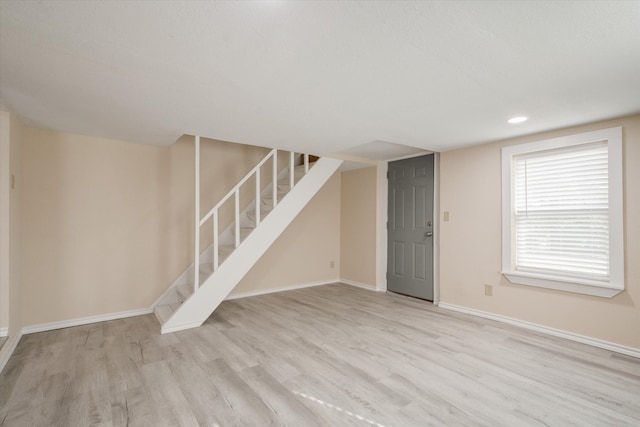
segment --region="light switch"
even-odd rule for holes
[[[444,221],[449,221],[449,213],[448,211],[444,211],[443,218]]]

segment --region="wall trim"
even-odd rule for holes
[[[28,334],[53,330],[107,321],[149,314],[153,313],[153,308],[145,308],[143,309],[139,309],[93,316],[66,320],[47,323],[39,324],[23,327],[21,333],[24,334]]]
[[[311,282],[299,284],[276,288],[272,288],[261,290],[245,292],[234,294],[228,295],[224,300],[231,300],[274,293],[275,293],[306,288],[331,284],[339,283],[341,279],[338,278],[330,280]]]
[[[387,234],[388,208],[388,182],[387,178],[388,166],[388,162],[384,161],[379,161],[377,166],[376,185],[376,279],[376,289],[381,292],[387,291],[387,276],[386,278],[388,260],[387,259],[387,243],[388,238]]]
[[[12,325],[11,318],[16,318],[11,311],[10,302],[10,290],[12,281],[10,279],[10,258],[12,255],[10,252],[10,236],[11,232],[10,221],[10,200],[11,196],[10,183],[11,168],[10,155],[10,128],[11,124],[10,113],[6,111],[0,111],[0,321],[2,324],[11,325],[15,328],[16,325]],[[9,341],[4,344],[9,346]],[[19,286],[18,282],[15,286]]]
[[[383,292],[382,290],[377,288],[376,286],[363,283],[350,280],[342,278],[340,278],[339,281],[341,283],[356,287],[365,289],[371,291],[379,292]]]
[[[0,373],[1,373],[15,350],[23,334],[18,334],[15,336],[10,337],[4,344],[3,347],[3,351],[0,352]]]
[[[9,336],[8,335],[8,327],[1,327],[0,330],[0,338]]]
[[[433,266],[432,270],[433,280],[433,302],[436,306],[440,300],[440,233],[441,227],[440,218],[440,153],[434,151],[433,190],[433,212],[432,216],[433,226]]]
[[[484,318],[543,333],[588,345],[633,357],[640,358],[640,349],[626,346],[562,330],[505,316],[456,305],[440,302],[438,306],[444,309]]]

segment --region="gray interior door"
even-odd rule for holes
[[[388,187],[388,249],[387,290],[394,292],[433,301],[433,222],[434,154],[397,161],[389,162]]]

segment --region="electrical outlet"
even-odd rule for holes
[[[484,284],[484,292],[486,296],[492,296],[493,294],[493,289],[492,285],[486,284]]]
[[[448,211],[444,211],[443,217],[443,221],[449,221],[449,213]]]
[[[330,261],[329,266],[330,264],[330,268],[334,268],[335,267],[335,263],[334,261]]]

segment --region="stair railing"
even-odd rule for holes
[[[241,244],[240,228],[240,187],[255,175],[255,222],[257,227],[261,221],[261,168],[272,158],[272,195],[273,199],[272,208],[275,208],[278,202],[277,198],[278,188],[278,162],[277,155],[279,150],[273,149],[226,194],[213,208],[200,219],[200,137],[196,135],[195,140],[195,236],[194,243],[195,247],[194,274],[194,293],[199,289],[200,257],[200,231],[203,225],[211,218],[213,219],[213,272],[219,267],[219,208],[233,196],[234,204],[235,249]],[[289,160],[289,180],[291,190],[295,183],[295,153],[290,151]],[[305,175],[309,169],[309,155],[304,153],[303,157]]]

